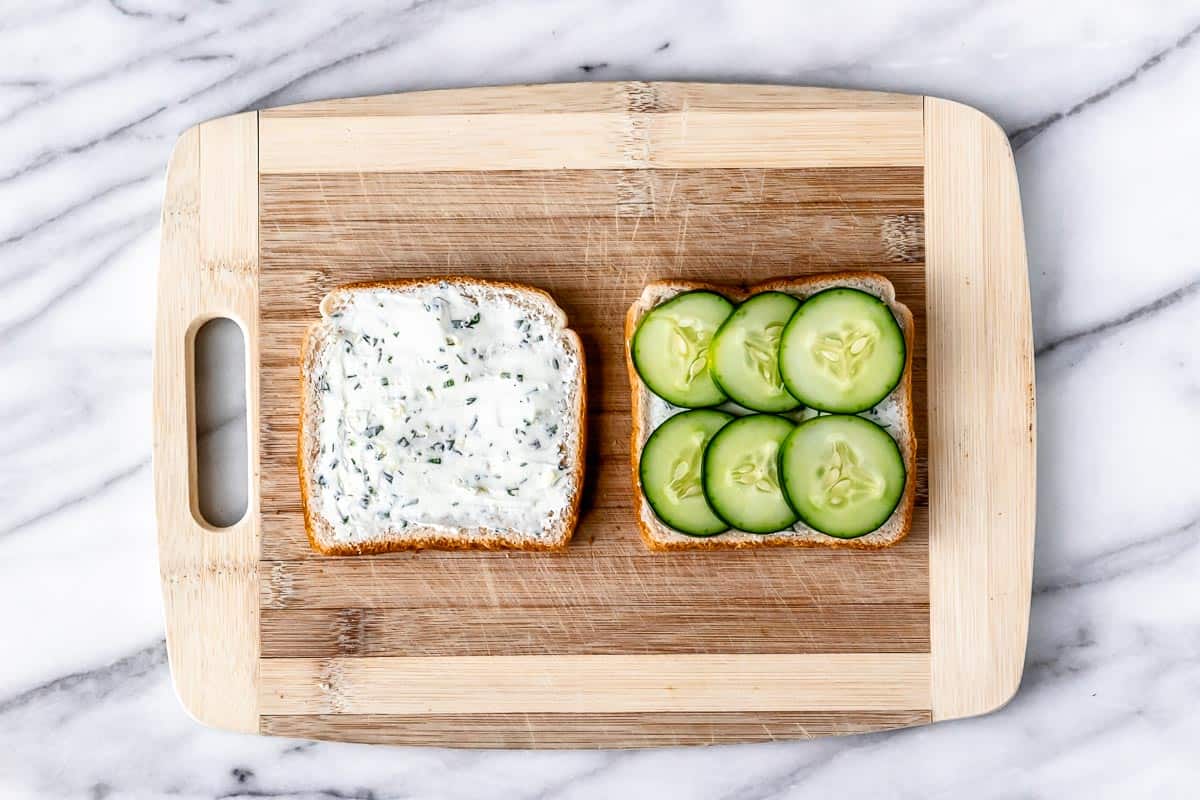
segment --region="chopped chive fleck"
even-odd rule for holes
[[[442,464],[442,459],[439,457],[434,457],[429,459],[428,458],[428,463],[438,464]]]
[[[509,496],[517,496],[519,489],[514,487],[506,489],[506,491]]]
[[[394,477],[392,473],[385,471],[381,474],[387,482],[391,483],[394,481]]]
[[[477,397],[471,396],[473,397],[470,397],[466,398],[466,405],[470,405],[474,404],[477,400]]]
[[[506,371],[502,371],[499,376],[503,379],[508,379],[512,377],[511,373]]]
[[[466,359],[460,354],[456,352],[456,358],[458,359],[461,364],[465,365],[468,363]]]
[[[455,381],[452,379],[447,379],[443,384],[443,388],[447,388],[451,387],[455,385]]]
[[[410,443],[409,439],[406,437],[402,437],[397,440],[397,444],[405,448],[409,447]]]
[[[381,380],[381,385],[386,386],[390,385],[390,381],[388,377],[382,377]]]
[[[558,359],[554,358],[552,364],[553,362],[553,368],[556,370],[560,369],[560,365]],[[389,356],[389,360],[390,362],[390,358]]]
[[[518,382],[523,382],[524,380],[524,374],[522,373],[517,373],[516,378]]]

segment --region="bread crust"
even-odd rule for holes
[[[567,315],[548,292],[528,285],[462,276],[431,276],[422,278],[348,283],[331,290],[321,301],[322,320],[307,327],[301,344],[299,383],[301,401],[297,451],[297,463],[306,534],[313,551],[330,556],[354,556],[427,549],[466,550],[560,551],[566,549],[577,525],[582,492],[586,454],[587,384],[584,351],[579,335],[567,326]],[[355,543],[333,542],[331,525],[314,507],[310,492],[310,481],[316,438],[312,430],[316,405],[310,373],[320,353],[318,335],[325,331],[326,315],[340,298],[356,291],[381,289],[393,291],[443,283],[463,287],[513,291],[529,295],[548,305],[558,317],[562,334],[573,349],[579,365],[575,418],[576,432],[573,463],[569,467],[574,487],[568,507],[555,527],[558,536],[544,540],[534,539],[517,531],[500,531],[475,527],[448,532],[440,526],[412,526],[405,530],[403,538],[381,538]]]
[[[626,314],[624,330],[626,365],[631,387],[632,425],[630,462],[635,512],[642,540],[649,549],[659,551],[723,550],[777,547],[822,547],[834,549],[876,550],[892,546],[906,537],[911,530],[917,487],[917,439],[914,427],[912,393],[912,361],[914,345],[914,319],[910,309],[896,300],[893,284],[881,274],[865,271],[844,271],[799,277],[776,277],[747,287],[683,280],[656,281],[648,285]],[[651,432],[646,423],[646,406],[651,397],[635,369],[631,348],[633,336],[643,316],[660,303],[682,292],[700,290],[714,291],[737,303],[756,293],[775,290],[806,297],[822,290],[857,283],[878,284],[887,291],[882,298],[898,319],[905,340],[906,350],[904,371],[900,382],[892,394],[897,394],[905,420],[906,436],[899,442],[906,469],[906,484],[899,503],[887,521],[872,533],[853,539],[841,539],[816,532],[785,532],[763,535],[732,530],[714,537],[692,537],[677,533],[659,521],[641,491],[639,466],[642,447]],[[647,303],[647,296],[664,295],[654,303]]]

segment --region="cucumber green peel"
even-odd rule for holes
[[[785,326],[780,342],[779,367],[783,381],[791,395],[808,407],[833,413],[857,413],[873,407],[885,398],[901,380],[907,359],[905,336],[887,304],[874,295],[855,289],[840,287],[818,292],[802,303]]]
[[[773,533],[788,528],[795,523],[798,517],[785,498],[780,479],[778,458],[781,444],[794,427],[794,423],[783,417],[767,414],[754,414],[731,421],[711,438],[705,451],[702,471],[704,491],[709,503],[718,516],[737,529],[753,533]]]
[[[725,321],[715,335],[709,352],[710,368],[717,383],[732,400],[746,408],[764,412],[783,412],[793,410],[801,404],[784,387],[779,366],[779,345],[785,325],[800,304],[796,298],[781,292],[764,292],[755,295],[743,302]]]
[[[827,415],[811,419],[798,425],[780,447],[780,465],[785,493],[791,505],[807,525],[820,532],[839,538],[856,538],[878,529],[893,513],[903,494],[908,474],[898,444],[882,427],[862,417],[851,415]]]
[[[732,303],[716,293],[705,291],[694,291],[681,294],[651,310],[640,322],[631,342],[631,355],[637,372],[650,391],[676,406],[690,408],[718,405],[726,401],[727,397],[713,378],[709,366],[709,349],[716,331],[733,311]]]
[[[702,468],[704,452],[712,436],[732,419],[732,415],[712,409],[700,409],[674,415],[654,430],[644,446],[639,463],[639,481],[644,495],[651,508],[662,522],[679,532],[694,536],[711,536],[727,531],[728,525],[714,513],[702,488]]]

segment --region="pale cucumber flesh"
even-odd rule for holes
[[[779,292],[763,292],[746,300],[729,316],[714,337],[709,353],[711,370],[716,382],[733,401],[746,408],[763,412],[781,412],[793,410],[800,405],[783,384],[779,367],[779,346],[784,327],[800,303],[795,297]]]
[[[641,321],[631,342],[631,356],[637,372],[650,391],[677,407],[696,408],[718,405],[726,401],[727,397],[712,377],[709,367],[709,350],[715,333],[733,311],[733,304],[721,295],[706,291],[694,291],[681,294],[654,308]]]
[[[728,524],[713,512],[703,491],[701,474],[705,449],[714,434],[733,418],[729,413],[708,409],[701,409],[678,414],[668,419],[653,432],[643,448],[639,465],[639,477],[643,493],[658,518],[671,528],[691,536],[712,536],[728,530]]]
[[[857,413],[873,407],[886,397],[900,381],[906,363],[906,342],[900,327],[887,304],[875,296],[856,289],[842,287],[823,291],[805,300],[789,321],[781,335],[779,365],[782,380],[792,396],[808,407],[833,413]]]
[[[889,519],[902,497],[907,478],[903,457],[895,440],[880,426],[864,418],[850,415],[825,415],[803,422],[792,431],[783,443],[780,454],[782,481],[789,502],[805,523],[816,530],[837,538],[856,538],[878,529]]]
[[[765,414],[754,414],[731,421],[713,436],[704,454],[703,475],[704,491],[714,511],[734,528],[753,533],[772,533],[789,528],[796,522],[797,516],[784,497],[778,466],[778,457],[781,444],[794,427],[794,423],[783,417]]]

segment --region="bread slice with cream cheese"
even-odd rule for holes
[[[581,340],[567,325],[566,315],[546,292],[526,286],[458,276],[342,286],[326,295],[320,306],[322,319],[309,328],[301,352],[301,418],[298,461],[306,527],[312,547],[323,554],[346,555],[426,548],[497,548],[552,550],[566,547],[577,520],[583,473],[585,437],[585,367]]]

